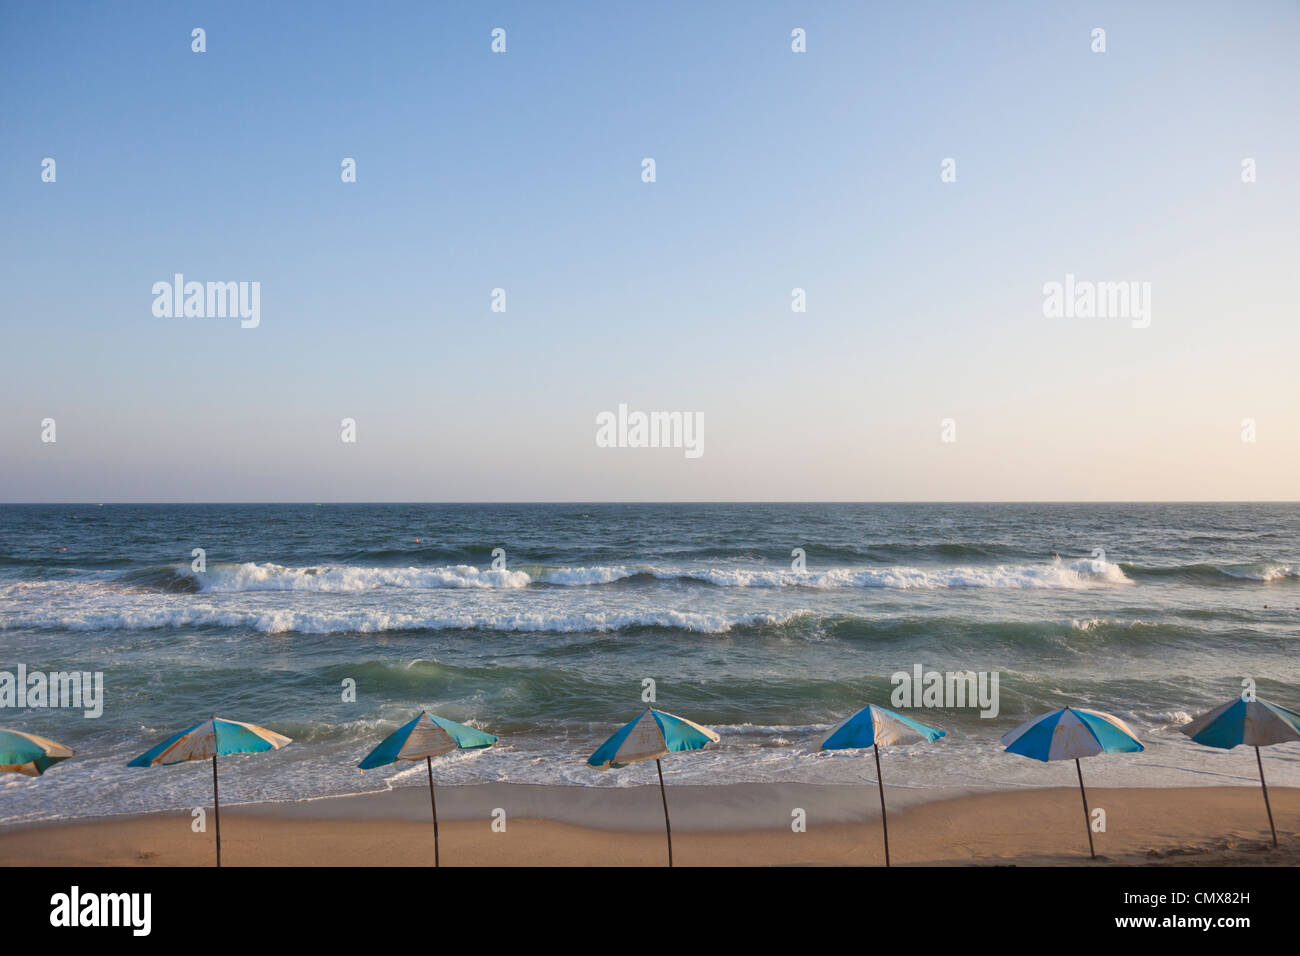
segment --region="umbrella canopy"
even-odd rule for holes
[[[292,742],[289,738],[253,724],[212,717],[175,734],[128,763],[132,767],[147,767],[157,765],[169,765],[187,761],[213,759],[217,756],[259,752],[280,748]]]
[[[1300,740],[1300,714],[1282,707],[1251,696],[1243,696],[1228,702],[1194,719],[1180,730],[1202,745],[1224,749],[1231,749],[1239,745],[1254,747],[1274,846],[1278,845],[1277,836],[1267,790],[1259,747]]]
[[[42,775],[49,767],[74,755],[74,751],[63,745],[36,735],[18,731],[0,730],[0,772],[14,772],[33,777]]]
[[[399,728],[382,741],[358,766],[363,770],[371,769],[401,760],[414,761],[430,759],[458,749],[482,749],[490,746],[498,741],[498,737],[423,711],[419,715]]]
[[[254,724],[212,717],[169,737],[127,764],[132,767],[148,767],[211,759],[213,772],[216,866],[221,867],[220,817],[219,812],[218,756],[262,752],[283,747],[292,742],[289,738]]]
[[[1077,759],[1104,753],[1139,752],[1145,750],[1134,733],[1121,719],[1107,713],[1077,708],[1066,708],[1032,718],[1000,738],[1007,751],[1042,761]]]
[[[867,748],[865,747],[899,745],[922,741],[933,742],[947,733],[892,711],[871,704],[838,723],[819,744],[825,750]]]
[[[653,709],[647,709],[604,742],[588,760],[588,765],[600,770],[623,767],[632,763],[657,759],[669,753],[698,750],[721,739],[718,734],[687,719]]]
[[[499,737],[422,711],[418,716],[400,727],[386,738],[360,762],[359,766],[362,771],[390,764],[400,760],[411,761],[425,760],[429,785],[435,841],[435,867],[440,866],[439,836],[434,785],[431,762],[433,757],[440,756],[458,749],[483,749],[497,742]]]
[[[836,724],[821,742],[821,749],[827,750],[872,748],[875,756],[882,820],[886,867],[890,866],[886,808],[878,747],[907,744],[922,741],[931,742],[947,734],[943,731],[892,711],[870,704]]]
[[[599,770],[624,767],[632,763],[655,760],[664,812],[667,837],[669,867],[673,866],[671,827],[660,758],[670,753],[700,750],[721,739],[718,734],[687,719],[653,709],[647,709],[604,742],[587,761],[588,765]]]
[[[1033,717],[1001,738],[1006,751],[1046,762],[1056,760],[1074,759],[1082,798],[1091,857],[1095,858],[1090,814],[1079,759],[1104,753],[1121,753],[1142,752],[1144,748],[1132,730],[1119,718],[1103,712],[1070,707]]]
[[[1195,718],[1180,729],[1199,744],[1224,749],[1230,749],[1239,745],[1258,747],[1300,740],[1300,714],[1257,698],[1237,698]]]

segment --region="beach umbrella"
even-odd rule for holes
[[[435,867],[439,866],[438,825],[431,759],[458,749],[480,749],[488,747],[497,742],[498,737],[422,711],[415,718],[399,728],[382,741],[359,765],[362,771],[390,764],[400,760],[415,762],[422,759],[426,761],[432,811],[435,841]]]
[[[872,748],[874,752],[881,807],[886,867],[890,865],[885,798],[879,753],[880,746],[899,745],[922,741],[931,742],[946,735],[944,731],[934,728],[892,711],[871,704],[838,723],[821,742],[821,750],[831,750]]]
[[[647,709],[604,742],[587,761],[588,765],[599,770],[623,767],[636,762],[655,760],[664,812],[667,837],[669,867],[673,866],[670,819],[663,780],[660,758],[669,753],[700,750],[709,744],[718,742],[720,738],[718,734],[687,719],[653,709]]]
[[[216,846],[216,866],[221,865],[218,771],[217,756],[261,752],[280,748],[292,742],[289,738],[253,724],[211,717],[168,738],[127,764],[131,767],[148,767],[211,759],[213,774],[214,811]]]
[[[48,739],[29,733],[0,729],[0,772],[13,772],[33,777],[42,775],[50,766],[74,755],[73,750]]]
[[[1260,747],[1286,742],[1300,740],[1300,714],[1251,696],[1242,696],[1195,718],[1180,730],[1202,745],[1230,750],[1239,745],[1251,746],[1255,749],[1263,794],[1274,846],[1278,843],[1264,776]]]
[[[1074,759],[1082,797],[1091,858],[1095,859],[1090,816],[1079,759],[1103,753],[1126,753],[1143,751],[1144,747],[1130,728],[1120,719],[1107,713],[1079,708],[1068,707],[1030,719],[1001,738],[1006,751],[1042,761]]]

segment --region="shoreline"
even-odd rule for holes
[[[598,830],[663,833],[661,791],[656,783],[611,787],[491,781],[474,784],[435,784],[439,824],[485,819],[503,804],[509,815]],[[879,818],[878,792],[874,780],[864,784],[785,782],[772,783],[668,784],[666,791],[674,831],[707,831],[784,829],[789,823],[789,809],[800,805],[826,823],[854,823],[873,812]],[[242,803],[221,803],[222,818],[238,816],[316,822],[390,822],[431,823],[430,795],[427,785],[406,784],[383,790]],[[144,820],[190,814],[190,809],[174,808],[0,824],[0,837],[25,830]],[[887,787],[888,812],[978,793],[999,792],[954,788]],[[206,804],[195,804],[211,811],[210,793]]]
[[[1280,846],[1272,848],[1262,796],[1256,788],[1234,787],[1089,789],[1089,807],[1106,810],[1106,832],[1093,833],[1099,859],[1090,861],[1079,790],[1067,787],[988,792],[945,793],[886,788],[891,857],[895,865],[1300,865],[1300,788],[1269,788]],[[585,788],[544,785],[489,783],[438,788],[440,847],[443,865],[534,866],[563,865],[664,865],[667,857],[659,787]],[[875,787],[831,784],[730,784],[668,788],[675,862],[681,865],[883,865],[879,799]],[[433,848],[428,789],[412,786],[374,793],[229,807],[222,810],[223,864],[312,866],[431,865]],[[205,834],[192,832],[190,811],[161,811],[142,814],[16,824],[0,829],[0,866],[117,865],[206,866],[214,861],[211,805]],[[793,831],[794,809],[806,812],[806,831]]]

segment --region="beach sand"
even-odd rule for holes
[[[1089,790],[1089,805],[1107,810],[1107,831],[1093,834],[1099,859],[1090,861],[1079,791],[1068,788],[954,795],[887,789],[892,863],[896,865],[1300,865],[1300,788],[1270,789],[1281,847],[1272,848],[1260,789],[1235,787]],[[486,784],[439,789],[441,862],[445,865],[523,866],[664,865],[667,853],[659,788],[652,786],[615,789]],[[874,787],[739,784],[668,789],[676,865],[883,865],[878,796]],[[357,796],[222,808],[222,844],[224,865],[336,866],[341,865],[431,866],[433,846],[427,789],[413,787]],[[193,833],[189,812],[30,825],[0,829],[0,865],[212,865],[214,856],[210,806],[207,833]],[[795,807],[807,811],[807,832],[791,831]],[[505,810],[505,832],[492,830],[492,813]]]

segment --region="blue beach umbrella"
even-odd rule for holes
[[[654,709],[647,709],[604,742],[587,761],[588,765],[599,770],[623,767],[636,762],[655,760],[664,810],[667,838],[669,867],[673,866],[671,827],[660,758],[669,753],[701,750],[709,744],[718,742],[720,738],[718,734],[689,720]]]
[[[924,741],[931,742],[946,735],[944,731],[934,728],[892,711],[871,704],[838,723],[821,742],[821,750],[831,750],[872,748],[874,752],[881,806],[886,867],[890,866],[886,809],[879,753],[879,747]]]
[[[1130,728],[1119,718],[1106,713],[1078,708],[1068,707],[1030,719],[1001,738],[1006,751],[1042,761],[1074,759],[1082,797],[1091,858],[1095,859],[1090,816],[1079,760],[1096,754],[1142,752],[1144,748]]]
[[[1259,747],[1300,740],[1300,714],[1252,696],[1242,696],[1199,716],[1180,730],[1202,745],[1229,750],[1239,745],[1251,746],[1255,749],[1264,799],[1274,846],[1278,845]]]
[[[13,772],[33,777],[42,775],[50,766],[74,755],[74,751],[58,743],[36,735],[23,732],[0,729],[0,772]]]
[[[439,866],[438,824],[431,759],[459,749],[484,749],[498,741],[498,737],[422,711],[416,717],[396,730],[386,738],[358,765],[362,771],[394,763],[399,760],[414,762],[422,759],[426,761],[430,793],[435,841],[435,867]]]
[[[217,757],[223,755],[254,753],[278,749],[292,742],[289,738],[253,724],[211,717],[168,738],[127,764],[131,767],[148,767],[211,759],[213,772],[214,811],[216,850],[216,866],[221,865],[218,771]]]

